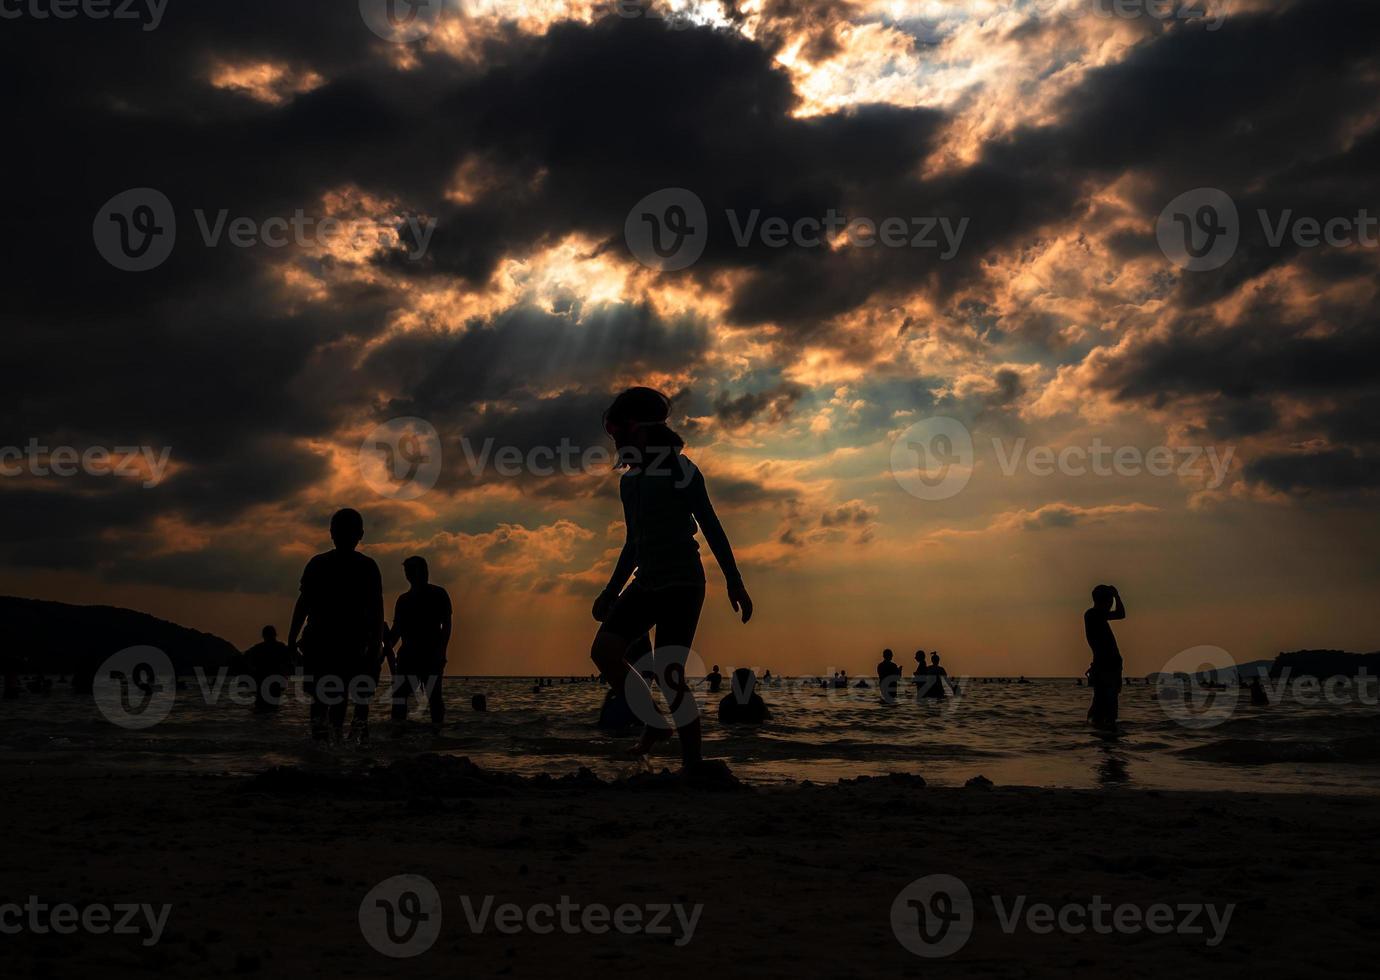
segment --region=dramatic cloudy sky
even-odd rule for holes
[[[13,472],[0,479],[0,592],[135,607],[248,644],[265,621],[285,629],[302,563],[327,545],[326,519],[337,506],[359,507],[392,604],[406,555],[422,552],[458,604],[452,671],[582,673],[593,624],[587,611],[621,541],[615,475],[508,473],[470,464],[484,447],[601,446],[600,412],[620,386],[651,383],[675,394],[675,417],[709,483],[759,609],[750,627],[734,623],[715,570],[700,639],[706,660],[792,671],[869,668],[881,647],[941,649],[953,673],[1075,674],[1087,663],[1080,618],[1093,584],[1118,584],[1132,613],[1119,632],[1131,672],[1154,670],[1183,648],[1214,643],[1243,660],[1309,645],[1374,650],[1380,448],[1376,247],[1337,223],[1332,244],[1268,232],[1282,221],[1380,216],[1380,5],[1371,0],[1145,0],[698,0],[643,10],[587,0],[449,0],[427,34],[404,44],[378,36],[352,0],[169,0],[158,21],[20,16],[0,22],[6,80],[4,367],[0,446],[169,447],[165,478]],[[853,219],[942,217],[966,230],[952,258],[932,248],[737,244],[734,220],[824,218],[830,210]],[[175,209],[177,242],[164,263],[141,273],[113,268],[92,239],[106,201],[129,188],[156,188]],[[1201,187],[1222,190],[1239,209],[1239,248],[1219,269],[1186,271],[1160,249],[1155,222],[1172,199]],[[665,272],[638,261],[624,234],[633,205],[665,187],[691,190],[708,212],[704,255],[686,269]],[[1162,476],[1004,472],[1014,452],[1096,446],[1202,448],[1230,465]],[[960,422],[976,448],[963,490],[939,500],[908,494],[892,470],[893,443],[937,415]],[[412,500],[380,493],[362,441],[395,418],[423,418],[441,435],[440,478]],[[236,218],[339,217],[350,233],[280,247],[205,244],[196,211]],[[407,219],[434,230],[421,250]]]

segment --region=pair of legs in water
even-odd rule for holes
[[[641,672],[651,669],[671,712],[673,725],[680,737],[683,763],[688,770],[702,762],[702,735],[698,708],[684,674],[705,596],[705,585],[676,585],[652,589],[635,580],[617,599],[594,638],[590,656],[609,684],[624,695],[632,711],[646,725],[635,751],[644,756],[655,743],[670,737],[670,731],[653,702],[651,691]],[[646,636],[655,629],[655,644],[648,664]]]

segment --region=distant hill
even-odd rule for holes
[[[1287,669],[1290,676],[1311,676],[1320,678],[1336,676],[1356,676],[1363,667],[1370,676],[1380,675],[1380,652],[1360,654],[1336,650],[1302,650],[1291,652],[1281,652],[1272,660],[1259,660],[1222,670],[1210,670],[1199,672],[1196,676],[1203,680],[1230,683],[1264,674],[1277,678]],[[1145,678],[1151,683],[1157,683],[1163,673],[1153,672]]]
[[[1236,665],[1235,667],[1219,670],[1209,670],[1198,672],[1197,677],[1206,682],[1236,683],[1240,680],[1249,680],[1262,675],[1269,675],[1275,661],[1264,659]],[[1153,672],[1145,676],[1148,683],[1157,684],[1161,676],[1172,677],[1176,675]]]
[[[1359,654],[1336,650],[1301,650],[1292,652],[1282,652],[1276,658],[1271,670],[1272,676],[1278,676],[1287,668],[1292,676],[1332,677],[1337,676],[1356,676],[1362,668],[1372,677],[1380,675],[1380,652]]]
[[[16,661],[21,672],[72,673],[75,686],[81,687],[108,656],[128,647],[142,645],[154,646],[168,655],[179,673],[190,673],[198,666],[210,671],[229,666],[240,653],[232,644],[218,636],[190,629],[134,610],[107,606],[85,606],[17,597],[0,597],[0,621],[5,627],[3,648],[6,660]]]

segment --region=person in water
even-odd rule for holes
[[[695,533],[701,531],[726,580],[729,602],[746,625],[754,607],[735,562],[730,543],[711,504],[702,473],[683,452],[684,440],[668,426],[670,399],[656,390],[639,386],[620,393],[604,415],[605,430],[615,441],[619,467],[627,469],[619,483],[627,538],[608,583],[593,604],[592,616],[602,624],[592,642],[591,657],[610,684],[641,705],[652,705],[650,691],[628,661],[629,647],[655,627],[656,678],[671,709],[681,743],[682,759],[687,772],[702,763],[701,728],[698,709],[684,677],[685,663],[694,639],[705,596],[706,580]],[[643,718],[647,724],[635,751],[644,756],[657,741],[670,736],[658,719]]]
[[[394,722],[406,721],[409,702],[414,692],[425,691],[433,728],[438,730],[444,721],[445,705],[442,687],[448,645],[452,632],[452,605],[448,592],[442,587],[429,582],[429,568],[425,559],[414,555],[403,562],[404,573],[411,588],[396,599],[393,623],[387,637],[388,644],[401,640],[393,681],[391,717]]]
[[[937,651],[933,651],[930,656],[930,664],[927,675],[931,678],[931,692],[929,696],[937,698],[943,698],[947,696],[946,685],[948,676],[946,670],[940,665],[940,657]]]
[[[294,672],[293,656],[288,646],[277,639],[276,628],[272,625],[265,625],[261,632],[262,641],[246,651],[245,657],[247,670],[255,685],[255,710],[270,710],[281,706],[288,679]]]
[[[931,653],[929,663],[925,663],[925,655],[923,650],[917,652],[918,666],[915,673],[917,689],[917,697],[937,699],[943,699],[947,694],[944,683],[947,673],[939,664],[939,657],[937,651]]]
[[[364,534],[363,518],[357,510],[347,508],[337,511],[331,518],[330,533],[335,549],[315,556],[306,564],[301,580],[300,593],[293,611],[287,643],[288,649],[302,654],[305,674],[304,684],[311,699],[310,717],[313,738],[342,740],[348,695],[359,687],[356,678],[366,678],[380,656],[383,616],[382,582],[377,562],[356,550]]]
[[[1251,682],[1249,686],[1249,692],[1251,704],[1258,707],[1267,707],[1271,704],[1269,698],[1258,675]]]
[[[894,652],[888,648],[882,652],[882,661],[878,663],[876,670],[882,698],[889,702],[894,701],[900,681],[902,670],[900,666],[894,662]]]
[[[722,676],[719,665],[715,664],[711,672],[706,677],[709,693],[720,693],[722,682]]]
[[[764,700],[755,691],[757,680],[755,673],[749,668],[744,667],[733,671],[732,691],[721,700],[718,707],[718,717],[720,722],[726,724],[760,724],[768,718],[769,712]]]
[[[1114,731],[1117,725],[1123,663],[1110,622],[1124,619],[1126,614],[1123,602],[1115,586],[1099,585],[1092,590],[1093,606],[1084,612],[1085,633],[1092,655],[1092,662],[1086,675],[1093,690],[1093,699],[1088,712],[1088,721],[1098,729]]]

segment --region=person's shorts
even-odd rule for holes
[[[657,647],[676,646],[691,647],[705,597],[704,583],[673,585],[650,590],[634,579],[634,583],[621,593],[599,632],[617,636],[631,643],[638,641],[655,627]]]

